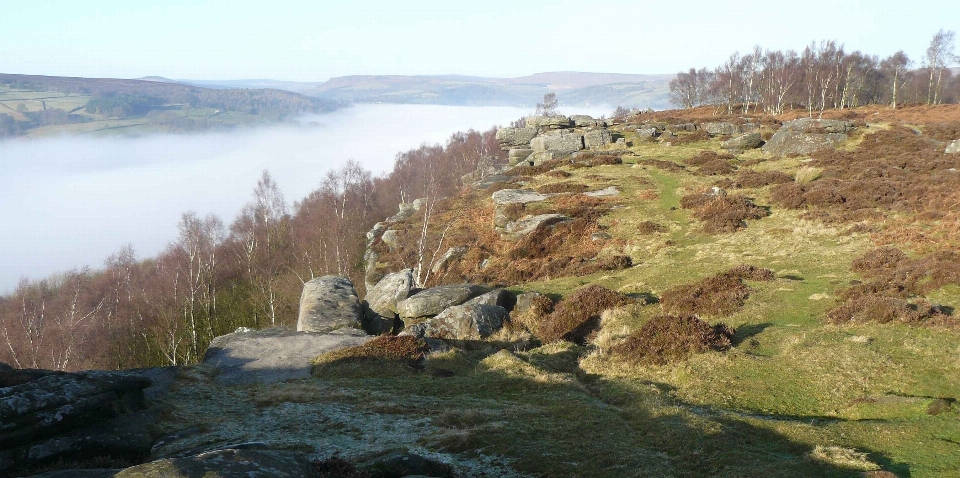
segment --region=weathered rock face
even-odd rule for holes
[[[471,284],[461,284],[457,285],[445,285],[423,290],[408,298],[399,302],[397,306],[399,316],[403,318],[418,318],[438,315],[449,307],[462,304],[472,298],[489,291],[487,287]]]
[[[359,328],[362,315],[362,308],[356,291],[351,281],[345,277],[339,276],[324,276],[310,281],[305,284],[301,296],[297,331],[316,332],[328,332],[344,328]]]
[[[612,143],[612,137],[610,132],[605,128],[597,128],[585,132],[583,136],[584,147],[588,149],[597,149]]]
[[[549,152],[558,155],[572,154],[583,149],[583,137],[575,132],[559,131],[545,134],[535,137],[530,143],[531,147],[535,153]]]
[[[795,154],[809,154],[819,149],[835,147],[847,138],[847,132],[853,129],[853,125],[847,121],[807,118],[801,118],[784,124],[762,148],[764,152],[776,155]]]
[[[396,250],[401,247],[400,232],[396,230],[392,229],[388,229],[381,234],[381,240],[392,250]]]
[[[496,134],[496,140],[502,149],[521,148],[527,147],[532,139],[539,133],[537,127],[528,127],[522,128],[500,128]]]
[[[422,323],[414,325],[406,329],[401,335],[411,335],[421,338],[427,337],[431,338],[457,340],[480,340],[485,338],[500,329],[509,316],[506,309],[500,306],[483,304],[466,304],[449,307],[437,316]]]
[[[311,361],[320,354],[362,344],[373,338],[359,330],[348,328],[325,334],[298,332],[285,328],[279,327],[259,330],[240,331],[214,338],[205,355],[203,363],[220,371],[215,380],[224,383],[264,383],[306,378],[310,377]]]
[[[721,148],[729,150],[743,150],[754,149],[758,147],[762,144],[761,134],[758,132],[754,132],[741,135],[730,139],[721,143]]]
[[[502,238],[509,241],[514,241],[518,240],[534,231],[542,225],[549,225],[570,220],[570,217],[559,214],[542,214],[544,215],[528,216],[516,221],[507,223],[503,228],[501,235]]]
[[[614,186],[609,186],[609,187],[595,191],[591,191],[583,193],[585,196],[592,197],[610,197],[619,195],[620,191]]]
[[[679,124],[670,125],[669,129],[673,131],[679,131],[692,132],[696,131],[696,125],[693,123],[683,123]]]
[[[410,218],[418,211],[419,211],[426,202],[426,198],[415,199],[412,203],[406,203],[400,204],[398,213],[385,220],[388,223],[405,221]]]
[[[399,272],[386,275],[372,288],[367,293],[365,300],[369,309],[381,316],[387,318],[395,318],[397,315],[397,303],[409,297],[410,293],[414,286],[414,277],[411,269],[406,269]]]
[[[510,303],[511,294],[503,289],[496,289],[473,298],[463,304],[466,305],[493,305],[507,308],[509,301]]]
[[[525,292],[517,295],[516,299],[516,303],[513,310],[513,313],[516,314],[524,313],[530,310],[532,307],[533,300],[542,296],[542,294],[535,292]]]
[[[651,127],[647,128],[640,128],[636,130],[637,134],[642,138],[655,138],[658,134],[658,129]]]
[[[703,124],[703,128],[709,135],[732,135],[741,133],[741,130],[739,126],[728,122],[712,122]]]
[[[949,143],[946,147],[944,153],[947,154],[956,154],[960,153],[960,138]]]
[[[514,148],[509,150],[508,155],[508,163],[511,165],[515,165],[527,159],[533,152],[533,150],[529,148]],[[529,147],[529,144],[525,145]]]
[[[506,214],[506,210],[510,205],[517,204],[525,204],[543,201],[551,197],[532,190],[512,189],[502,189],[494,193],[492,197],[495,207],[494,223],[495,227],[503,227],[510,222],[510,217]]]
[[[163,459],[128,468],[116,474],[116,478],[240,478],[259,477],[298,478],[314,475],[312,464],[302,456],[293,452],[249,449],[227,449],[203,453],[191,457]]]
[[[527,128],[550,129],[568,128],[572,126],[572,122],[569,117],[561,115],[557,115],[553,116],[537,116],[527,117],[525,120]]]
[[[151,443],[146,421],[130,418],[146,407],[143,390],[151,385],[150,379],[134,373],[89,371],[77,373],[52,373],[26,383],[0,389],[0,474],[16,466],[47,463],[63,458],[91,457],[112,455],[121,456],[142,453],[149,450]]]
[[[450,264],[459,259],[467,252],[468,248],[464,246],[450,247],[437,261],[431,269],[432,274],[437,274],[448,267]]]

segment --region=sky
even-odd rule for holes
[[[953,0],[870,0],[775,2],[768,0],[731,2],[686,0],[682,2],[600,1],[459,1],[447,0],[363,1],[143,0],[27,1],[3,0],[0,4],[3,19],[0,31],[0,73],[133,78],[154,75],[177,79],[215,80],[264,78],[294,81],[323,81],[337,76],[375,74],[416,75],[449,74],[497,77],[516,77],[540,72],[571,71],[649,74],[673,73],[693,67],[714,67],[735,51],[746,52],[756,44],[765,48],[801,50],[813,40],[836,40],[852,50],[885,57],[901,49],[918,63],[937,29],[960,30],[960,9]]]

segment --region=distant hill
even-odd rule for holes
[[[546,93],[555,92],[562,105],[601,105],[663,109],[669,107],[668,84],[674,75],[649,75],[572,72],[548,72],[513,78],[498,78],[455,75],[431,75],[415,76],[393,75],[360,75],[336,77],[324,82],[298,82],[261,79],[237,80],[176,80],[182,83],[211,88],[231,89],[246,88],[274,88],[341,102],[360,103],[401,103],[479,106],[512,106],[533,107]]]

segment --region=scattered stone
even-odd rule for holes
[[[500,329],[509,316],[505,308],[500,306],[483,304],[466,304],[448,307],[440,314],[424,322],[412,326],[403,331],[400,335],[410,335],[420,338],[428,337],[437,339],[460,340],[480,340],[484,339]]]
[[[538,193],[532,190],[510,189],[504,189],[495,192],[491,197],[495,205],[494,223],[495,227],[503,227],[510,222],[510,218],[507,213],[507,209],[510,205],[517,204],[524,204],[544,201],[551,196]]]
[[[535,292],[527,292],[516,295],[516,303],[512,311],[513,315],[524,313],[531,310],[534,299],[542,297],[542,294]]]
[[[583,144],[586,149],[598,149],[612,143],[612,137],[610,132],[605,128],[599,128],[586,131],[583,135]]]
[[[506,150],[517,147],[527,147],[532,139],[537,135],[538,129],[530,126],[522,128],[500,128],[496,134],[496,139],[502,149]]]
[[[400,477],[413,478],[417,476],[440,478],[450,478],[454,476],[453,470],[449,465],[414,454],[403,452],[391,452],[357,465],[358,470],[365,471],[372,476],[379,477]]]
[[[537,116],[527,117],[525,120],[527,128],[552,129],[569,128],[572,124],[571,120],[567,116],[559,115],[553,116]]]
[[[960,138],[949,143],[946,147],[944,154],[956,154],[960,153]]]
[[[434,316],[442,312],[449,307],[462,304],[468,300],[489,291],[488,287],[472,284],[462,284],[458,285],[445,285],[423,290],[397,303],[397,312],[401,318],[416,318]]]
[[[305,284],[301,296],[297,330],[309,332],[328,332],[344,328],[359,328],[362,315],[362,307],[352,282],[346,277],[330,275],[313,279]]]
[[[728,122],[710,122],[703,125],[703,129],[712,136],[721,135],[732,135],[741,133],[741,130],[739,126]]]
[[[680,124],[670,125],[670,130],[676,131],[695,132],[697,128],[695,124],[691,123],[684,123]]]
[[[379,315],[386,318],[393,318],[397,317],[397,303],[409,297],[414,285],[414,277],[411,269],[405,269],[401,271],[386,275],[372,288],[367,293],[365,300],[369,309]]]
[[[760,133],[760,125],[753,123],[745,123],[739,126],[742,133],[746,134],[755,133]]]
[[[607,126],[606,121],[602,120],[598,120],[588,115],[571,115],[570,119],[574,126],[579,127],[603,127]]]
[[[388,223],[401,222],[410,218],[418,211],[419,211],[426,202],[426,198],[421,198],[409,203],[400,204],[398,213],[384,221]]]
[[[310,377],[311,361],[319,355],[348,347],[361,345],[374,338],[357,329],[345,328],[333,333],[317,333],[299,332],[283,327],[278,327],[249,332],[237,332],[214,338],[204,357],[203,363],[219,371],[215,379],[221,383],[265,383],[306,378]]]
[[[468,248],[464,246],[459,246],[455,247],[452,247],[447,250],[434,265],[431,269],[432,274],[437,274],[446,269],[449,264],[463,257],[463,255],[467,252]]]
[[[721,143],[721,148],[729,150],[746,150],[758,148],[762,143],[761,135],[758,131],[751,133],[747,133],[730,139]]]
[[[550,225],[570,220],[568,216],[557,214],[541,214],[543,215],[529,216],[513,222],[507,223],[503,228],[500,236],[504,239],[510,241],[518,240],[524,236],[531,233],[542,225]]]
[[[617,188],[613,186],[609,186],[609,187],[602,189],[594,191],[582,193],[586,196],[593,197],[605,197],[616,196],[620,194],[620,192]]]
[[[800,118],[783,124],[779,131],[795,131],[805,133],[848,133],[854,129],[853,124],[847,121],[828,119],[804,118]]]
[[[608,233],[604,232],[595,232],[597,233],[592,233],[590,237],[592,241],[597,242],[595,241],[600,241],[612,239],[612,235]]]
[[[651,127],[647,128],[641,128],[636,130],[637,134],[642,138],[653,138],[657,137],[658,133],[658,129]]]
[[[785,123],[762,148],[764,152],[775,155],[796,154],[805,155],[824,148],[834,148],[848,137],[846,133],[853,129],[852,123],[840,120],[802,118]]]

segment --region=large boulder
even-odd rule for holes
[[[584,132],[583,137],[583,144],[586,149],[597,149],[612,143],[612,134],[605,128],[597,128]]]
[[[438,315],[449,307],[462,304],[468,300],[489,291],[488,287],[471,284],[460,284],[458,285],[445,285],[423,290],[399,302],[397,306],[399,316],[403,318],[418,318]]]
[[[450,248],[436,261],[431,269],[432,274],[438,274],[449,266],[453,262],[462,258],[468,249],[466,246],[458,246]]]
[[[508,153],[508,163],[511,165],[515,165],[527,159],[534,151],[528,147],[529,143],[523,148],[511,148]]]
[[[510,127],[497,129],[496,140],[502,149],[521,148],[527,147],[532,139],[537,135],[538,131],[536,127],[515,128]]]
[[[531,233],[541,226],[550,225],[570,220],[571,218],[567,216],[559,214],[541,214],[543,215],[529,216],[516,221],[507,223],[503,228],[501,235],[503,239],[510,241],[516,241]]]
[[[784,124],[762,148],[763,152],[775,155],[797,154],[806,155],[823,148],[834,148],[848,137],[846,133],[853,129],[853,125],[847,121],[823,119],[801,118]]]
[[[463,305],[492,305],[504,307],[506,308],[509,302],[510,302],[511,294],[504,289],[498,288],[469,300]]]
[[[741,133],[741,130],[739,126],[728,122],[711,122],[703,124],[703,128],[709,135],[732,135]]]
[[[15,467],[37,465],[68,459],[114,456],[130,456],[149,451],[151,440],[148,429],[150,419],[141,413],[146,407],[143,390],[151,385],[150,379],[138,374],[126,372],[88,371],[77,373],[51,373],[24,383],[0,389],[0,474]]]
[[[527,128],[550,129],[554,129],[567,128],[573,125],[569,117],[561,115],[555,115],[553,116],[537,116],[527,117],[525,121]]]
[[[757,132],[749,133],[737,136],[721,143],[721,148],[729,150],[746,150],[758,148],[762,143],[761,133]]]
[[[569,118],[573,125],[577,127],[603,127],[607,126],[606,121],[602,120],[598,120],[588,115],[571,115]]]
[[[162,459],[128,468],[116,474],[114,478],[248,478],[252,477],[297,478],[315,475],[314,466],[304,457],[296,452],[268,450],[246,449],[224,449],[199,454],[191,457]]]
[[[513,205],[522,205],[530,203],[545,201],[551,196],[542,194],[532,190],[520,189],[503,189],[495,192],[492,197],[495,206],[494,223],[495,227],[501,228],[511,221],[507,213],[507,209]]]
[[[311,361],[321,354],[353,346],[361,345],[374,338],[359,330],[348,328],[325,334],[294,331],[288,328],[277,327],[263,330],[242,330],[215,338],[207,349],[203,363],[218,370],[216,381],[223,383],[269,383],[310,377]]]
[[[316,332],[328,332],[345,328],[359,328],[362,315],[362,308],[356,291],[352,283],[348,278],[340,276],[324,276],[311,280],[305,284],[301,295],[297,331]]]
[[[412,335],[419,338],[430,338],[454,340],[483,340],[501,328],[509,316],[505,308],[500,306],[483,304],[465,304],[449,307],[437,316],[419,324],[414,325],[406,329],[401,335]]]
[[[571,131],[556,131],[538,136],[529,142],[531,147],[535,153],[549,152],[558,155],[572,154],[583,149],[583,137],[578,133]]]
[[[382,242],[388,246],[391,251],[397,250],[401,248],[401,238],[400,231],[393,229],[388,229],[382,233],[381,238]]]
[[[411,269],[404,269],[404,270],[384,276],[373,288],[369,289],[366,295],[365,300],[369,309],[379,315],[386,318],[395,318],[397,315],[397,303],[405,299],[410,296],[411,291],[414,287],[414,277]]]
[[[405,221],[410,218],[423,207],[427,200],[424,198],[419,198],[410,203],[405,203],[399,204],[399,212],[384,221],[388,223]]]
[[[960,138],[949,143],[946,147],[944,153],[947,154],[956,154],[960,153]]]

